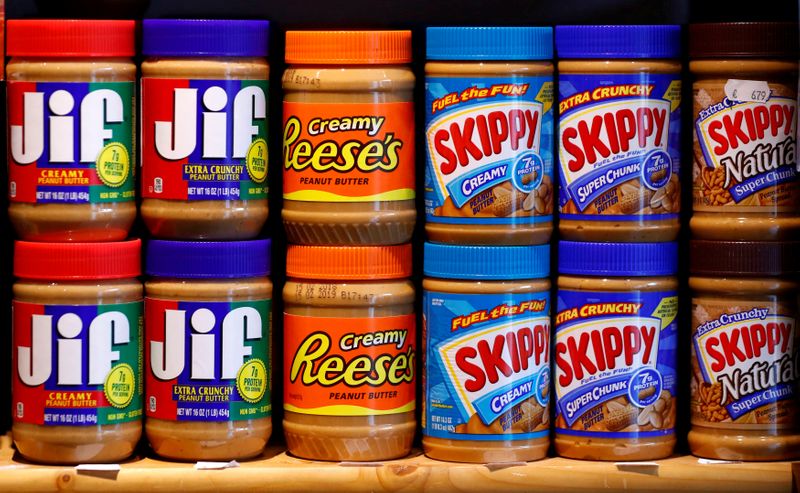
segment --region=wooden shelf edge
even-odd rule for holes
[[[719,463],[705,464],[691,456],[679,456],[650,463],[628,463],[592,462],[553,458],[530,463],[510,465],[483,465],[450,463],[432,460],[419,453],[407,458],[375,464],[333,463],[307,461],[289,456],[279,447],[270,447],[260,459],[242,462],[240,467],[218,470],[196,470],[194,464],[168,462],[148,457],[130,460],[122,464],[120,472],[83,472],[67,466],[39,466],[26,463],[15,457],[9,436],[0,437],[0,491],[28,492],[37,491],[58,491],[136,493],[145,491],[232,492],[264,491],[275,492],[304,492],[315,491],[336,492],[367,491],[390,492],[417,491],[501,492],[520,491],[644,491],[677,492],[703,491],[714,492],[792,492],[792,463]]]

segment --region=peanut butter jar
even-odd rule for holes
[[[256,240],[221,242],[188,242],[152,240],[147,244],[145,298],[146,329],[145,338],[145,431],[152,449],[162,457],[184,461],[241,459],[257,456],[262,452],[272,432],[271,407],[272,368],[271,315],[272,284],[268,276],[270,272],[270,240]]]
[[[289,453],[302,458],[335,461],[376,461],[403,457],[410,452],[416,428],[415,405],[416,340],[413,285],[408,278],[411,274],[411,244],[397,246],[367,247],[289,246],[287,254],[287,281],[283,290],[284,308],[284,431]]]
[[[559,118],[558,145],[560,168],[559,211],[559,229],[562,238],[572,241],[625,242],[660,242],[676,240],[679,231],[681,147],[680,134],[681,72],[680,25],[600,25],[596,26],[557,26],[555,32],[558,61]]]
[[[268,52],[269,22],[256,20],[146,19],[143,23],[142,104],[142,198],[141,213],[145,224],[154,237],[183,240],[237,240],[255,238],[268,218],[268,139],[267,135],[269,66],[266,59]]]
[[[416,219],[413,91],[415,80],[409,64],[411,60],[411,31],[287,31],[285,61],[289,65],[283,76],[283,221],[289,242],[301,244],[374,245],[400,244],[410,241]]]
[[[694,24],[690,26],[690,69],[693,75],[693,214],[689,224],[695,239],[759,241],[800,239],[800,187],[797,170],[797,100],[799,47],[797,23],[759,23]]]
[[[551,370],[550,365],[550,245],[497,247],[483,246],[461,246],[426,243],[423,288],[423,340],[425,344],[425,361],[423,379],[423,448],[429,457],[447,461],[489,463],[529,461],[544,458],[549,447]]]
[[[426,231],[429,241],[460,244],[540,244],[548,242],[552,233],[553,195],[553,50],[552,27],[429,27],[427,31],[427,54],[425,91],[426,141],[425,207],[426,213]]]
[[[555,449],[559,456],[577,459],[614,461],[662,459],[671,455],[675,446],[676,400],[679,396],[677,375],[678,321],[677,243],[601,243],[561,241],[559,245],[558,297],[555,317],[554,374],[556,404],[555,421]]]
[[[7,54],[11,57],[6,68],[7,80],[9,195],[9,216],[17,235],[24,240],[51,242],[98,242],[125,240],[136,216],[135,189],[135,94],[136,66],[132,59],[135,53],[135,21],[75,20],[9,20],[7,27]]]
[[[132,454],[141,437],[143,380],[141,357],[143,324],[142,303],[143,288],[139,280],[141,243],[139,239],[119,242],[75,243],[47,243],[16,241],[14,251],[13,321],[12,364],[13,439],[18,452],[28,460],[49,464],[69,464],[115,462],[125,459]]]
[[[691,427],[688,437],[691,454],[712,459],[754,461],[795,460],[800,456],[800,427],[798,423],[798,333],[797,329],[800,263],[797,256],[800,242],[737,242],[693,240],[690,246],[690,286],[692,293],[691,345]]]

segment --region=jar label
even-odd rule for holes
[[[413,200],[415,195],[414,118],[413,102],[381,103],[312,103],[284,102],[283,165],[283,199],[288,200],[314,202],[371,202]]]
[[[414,314],[385,317],[361,318],[337,318],[302,316],[284,313],[284,410],[298,413],[331,416],[363,416],[397,414],[414,411],[415,407],[415,346],[416,342],[415,319]]]
[[[268,161],[267,134],[267,108],[268,80],[210,80],[146,78],[142,81],[142,197],[152,199],[185,200],[242,200],[265,199],[268,193],[267,180]]]
[[[54,305],[13,301],[13,337],[12,368],[13,418],[15,422],[52,426],[88,426],[109,425],[140,420],[142,413],[142,302],[96,305]]]
[[[424,435],[453,440],[526,440],[547,437],[549,432],[550,370],[550,301],[548,292],[517,294],[461,294],[424,291],[424,334],[426,349],[426,368],[423,387],[425,406],[422,421]]]
[[[797,306],[793,303],[777,301],[767,302],[753,302],[695,298],[693,302],[692,321],[692,362],[691,401],[692,423],[706,426],[745,425],[749,429],[772,428],[776,425],[790,427],[795,426],[798,409],[798,387],[800,367],[796,321]]]
[[[679,74],[607,74],[599,75],[563,74],[559,76],[559,137],[560,185],[559,207],[562,219],[583,220],[664,220],[677,218],[680,208],[680,117],[681,83]]]
[[[555,361],[556,429],[560,434],[584,437],[609,438],[633,438],[666,436],[674,433],[676,415],[677,363],[678,333],[677,329],[678,297],[675,291],[649,292],[600,292],[559,290],[554,352]]]
[[[146,326],[145,341],[146,375],[146,416],[170,421],[203,421],[212,422],[246,420],[263,418],[271,415],[271,300],[261,300],[226,302],[188,302],[145,298]]]
[[[695,210],[718,212],[724,212],[723,208],[736,208],[743,211],[764,212],[795,211],[800,203],[800,187],[796,168],[797,158],[797,97],[796,82],[754,81],[731,79],[726,81],[702,81],[694,83],[694,109],[695,121],[694,144],[694,174],[693,201]]]
[[[133,201],[135,197],[134,82],[39,82],[9,81],[7,85],[9,148],[9,197],[11,202],[49,204],[55,203],[68,204],[109,203]]]
[[[425,204],[427,221],[454,224],[484,224],[525,225],[552,221],[553,201],[553,76],[510,76],[503,77],[464,78],[432,77],[426,78],[426,140],[427,162],[425,180]]]

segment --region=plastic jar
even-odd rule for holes
[[[135,189],[135,94],[136,66],[132,59],[135,53],[135,21],[75,20],[9,20],[7,26],[7,54],[11,57],[6,68],[9,150],[9,216],[17,235],[24,240],[55,242],[81,242],[125,240],[136,216]]]
[[[789,23],[740,23],[698,24],[690,26],[690,69],[694,77],[693,90],[693,215],[690,221],[692,236],[697,239],[763,241],[800,238],[800,186],[796,169],[797,157],[797,100],[799,47],[797,22]]]
[[[426,231],[429,240],[435,242],[481,245],[507,244],[515,245],[548,243],[552,234],[553,190],[553,37],[551,27],[429,27],[427,31],[426,96],[426,147],[427,155],[425,187]]]
[[[556,403],[555,448],[559,456],[578,459],[615,461],[660,459],[672,455],[676,441],[675,428],[676,419],[678,323],[677,243],[587,243],[564,241],[559,243],[559,268],[557,309],[555,321],[554,375]]]
[[[413,101],[414,75],[409,65],[411,57],[411,31],[287,31],[285,61],[289,65],[283,76],[283,221],[289,242],[303,244],[378,245],[410,242],[416,219],[415,194],[414,111]]]
[[[15,243],[13,301],[12,387],[13,413],[12,433],[15,445],[21,455],[31,461],[52,464],[67,464],[117,462],[130,456],[139,442],[142,429],[142,285],[139,279],[141,242],[137,239],[119,242],[77,243],[36,243],[20,241]]]
[[[145,19],[143,25],[142,102],[142,219],[152,235],[160,238],[222,240],[249,239],[257,236],[268,217],[267,184],[268,153],[267,144],[269,66],[266,59],[268,53],[269,23],[265,21],[243,20],[165,20]]]
[[[688,437],[691,454],[712,459],[758,461],[795,460],[800,456],[800,427],[796,418],[800,410],[797,391],[798,379],[798,297],[800,265],[797,255],[800,242],[730,242],[693,240],[690,246],[690,287],[692,292],[691,351],[691,426]]]
[[[551,370],[550,365],[550,245],[504,247],[460,246],[425,243],[423,337],[425,347],[425,368],[423,379],[423,447],[426,455],[435,459],[460,462],[516,462],[540,459],[546,456],[549,447]]]
[[[410,452],[416,428],[415,407],[416,337],[414,307],[415,292],[411,280],[411,245],[386,247],[334,247],[289,245],[287,255],[287,281],[283,290],[284,308],[284,430],[289,453],[302,458],[339,461],[376,461],[403,457]]]
[[[559,228],[562,238],[574,241],[657,242],[676,240],[679,231],[681,143],[680,138],[681,68],[680,25],[600,25],[596,26],[556,26],[559,80],[559,159],[560,163]]]
[[[152,448],[159,456],[180,460],[229,460],[253,457],[262,452],[272,432],[271,409],[271,312],[272,284],[268,276],[270,272],[270,239],[230,242],[185,242],[153,240],[147,244],[145,298],[146,320],[145,345],[146,409],[145,432]]]

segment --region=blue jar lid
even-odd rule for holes
[[[271,252],[271,240],[267,239],[218,242],[150,240],[147,244],[145,255],[145,273],[150,276],[195,279],[241,278],[266,276],[270,274]]]
[[[143,24],[143,45],[142,52],[146,56],[185,57],[264,57],[268,56],[269,34],[269,22],[262,20],[220,20],[198,19],[144,19]]]
[[[559,247],[558,269],[560,274],[599,276],[618,276],[639,277],[676,275],[678,268],[678,242],[650,243],[608,243],[559,241]]]
[[[555,31],[556,49],[559,58],[582,59],[600,59],[675,58],[680,58],[680,26],[676,25],[568,25],[566,26],[557,26]]]
[[[424,274],[435,278],[494,280],[534,279],[549,277],[550,271],[550,245],[522,246],[465,246],[431,243],[424,244]]]
[[[548,60],[553,58],[553,32],[551,27],[429,27],[426,32],[427,42],[427,59],[432,60]]]

